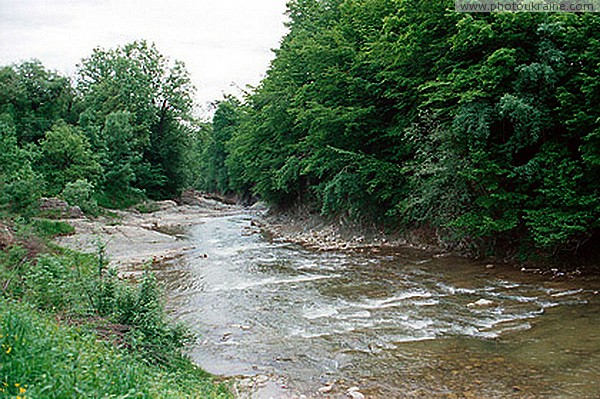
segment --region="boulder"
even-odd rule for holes
[[[56,217],[63,218],[68,218],[73,219],[84,218],[85,216],[79,206],[71,206],[65,201],[61,199],[54,197],[48,198],[42,197],[39,202],[39,209],[43,212],[47,212],[52,215]]]
[[[69,204],[65,201],[61,199],[53,197],[51,198],[42,197],[40,200],[39,210],[44,211],[57,212],[64,213],[68,213],[70,208]]]
[[[346,393],[347,397],[354,399],[365,399],[365,395],[360,392],[358,387],[352,387],[348,389]]]
[[[85,215],[79,206],[71,206],[73,207],[69,207],[68,214],[70,219],[78,219],[85,218]]]

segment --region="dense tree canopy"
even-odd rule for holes
[[[279,205],[309,202],[326,214],[348,213],[356,217],[374,219],[392,226],[431,226],[447,234],[450,240],[477,243],[480,250],[518,246],[516,242],[548,250],[576,248],[598,234],[600,223],[600,39],[600,18],[592,13],[518,13],[456,14],[450,1],[380,0],[296,0],[289,2],[289,30],[263,82],[238,110],[236,131],[226,145],[230,190],[246,190]]]
[[[0,126],[3,157],[0,179],[2,204],[21,208],[34,204],[39,195],[58,195],[66,192],[70,198],[89,198],[89,193],[104,206],[125,206],[146,197],[157,198],[173,197],[192,183],[196,172],[188,170],[196,157],[199,124],[192,118],[194,89],[184,65],[180,62],[171,62],[157,51],[156,46],[141,40],[112,50],[95,49],[91,56],[82,60],[73,83],[56,72],[46,70],[37,60],[0,68]]]
[[[343,215],[379,223],[391,228],[430,227],[453,244],[466,243],[481,252],[512,248],[574,251],[599,242],[600,217],[600,17],[593,13],[513,13],[457,14],[450,0],[293,0],[288,3],[289,29],[263,81],[243,102],[230,97],[218,102],[211,125],[193,119],[193,88],[183,63],[170,61],[144,40],[109,50],[98,48],[80,63],[74,83],[34,61],[0,68],[0,205],[23,208],[45,193],[97,200],[103,205],[124,206],[145,197],[170,198],[189,185],[205,190],[259,197],[273,204],[288,206],[307,204],[327,215]]]

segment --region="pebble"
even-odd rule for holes
[[[264,375],[260,375],[256,377],[256,381],[255,379],[257,385],[263,385],[267,383],[270,379],[268,376]]]
[[[334,385],[330,384],[332,385],[326,385],[318,389],[318,391],[320,394],[324,394],[332,392],[334,388]]]
[[[221,341],[224,342],[228,341],[231,337],[233,334],[230,332],[226,332],[226,334],[225,332],[221,338]]]
[[[353,399],[365,399],[365,395],[360,392],[358,387],[352,387],[347,390],[347,396]]]

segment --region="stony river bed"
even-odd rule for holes
[[[298,246],[265,238],[251,225],[252,215],[242,214],[203,218],[188,231],[192,248],[182,257],[156,266],[157,275],[166,287],[170,311],[176,319],[189,325],[200,338],[189,350],[193,359],[207,371],[225,377],[246,376],[255,398],[347,397],[388,398],[600,398],[600,281],[596,279],[561,280],[521,273],[509,267],[497,266],[491,268],[456,257],[436,257],[424,252],[408,249],[386,254],[367,254],[308,251]]]

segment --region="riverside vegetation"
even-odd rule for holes
[[[120,280],[116,270],[109,268],[102,248],[93,256],[56,247],[50,238],[73,233],[73,227],[61,220],[61,212],[39,209],[40,197],[58,196],[92,216],[107,212],[102,207],[123,208],[147,198],[173,197],[184,187],[193,185],[196,145],[208,125],[195,122],[191,115],[193,90],[183,63],[171,63],[150,44],[140,41],[112,50],[97,49],[79,65],[77,81],[72,85],[67,78],[46,69],[37,60],[0,68],[0,288],[0,397],[35,398],[99,397],[108,398],[225,398],[231,396],[228,388],[215,382],[184,355],[181,348],[191,337],[183,326],[170,323],[164,311],[160,291],[153,276],[145,273],[137,284]]]
[[[103,257],[79,253],[57,248],[48,248],[36,254],[46,244],[27,226],[20,226],[16,242],[0,254],[0,280],[2,284],[2,297],[0,301],[0,397],[21,398],[226,398],[230,396],[227,386],[215,384],[208,375],[191,363],[180,351],[189,337],[183,326],[171,324],[166,318],[155,279],[151,274],[145,274],[139,283],[133,284],[120,280],[115,270],[108,268]]]
[[[594,13],[518,13],[456,14],[452,1],[356,0],[296,0],[289,3],[289,29],[264,80],[242,104],[233,98],[220,104],[212,123],[209,165],[206,188],[250,194],[283,207],[308,206],[325,215],[375,223],[391,231],[422,229],[450,246],[477,256],[493,255],[513,260],[553,258],[561,263],[568,259],[598,258],[600,215],[600,39],[600,17]]]
[[[185,337],[182,329],[166,322],[153,276],[146,275],[138,285],[123,284],[100,258],[56,248],[42,237],[69,233],[70,227],[38,211],[39,198],[59,196],[93,217],[107,208],[125,208],[145,199],[173,198],[187,187],[263,200],[278,207],[308,207],[326,216],[347,218],[397,231],[423,229],[451,246],[480,256],[493,255],[522,260],[540,257],[598,259],[600,216],[600,17],[593,13],[522,13],[456,14],[449,0],[291,0],[288,6],[289,28],[263,82],[243,100],[227,98],[219,102],[211,124],[194,119],[193,87],[184,64],[161,55],[154,45],[141,40],[113,49],[97,48],[79,64],[73,82],[34,60],[0,68],[0,283],[2,287],[0,322],[2,396],[161,397],[227,396],[223,387],[213,385],[179,353]],[[97,340],[98,334],[108,336],[107,342]]]

